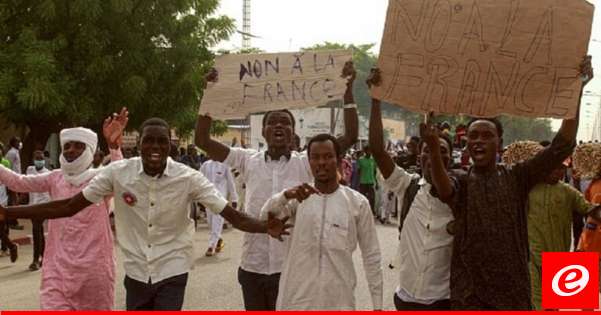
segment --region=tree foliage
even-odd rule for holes
[[[130,128],[135,128],[144,120],[153,116],[164,118],[181,132],[194,126],[183,124],[189,116],[195,116],[202,93],[201,85],[203,77],[213,58],[209,48],[227,37],[234,31],[233,20],[227,17],[212,17],[220,0],[5,0],[0,5],[0,114],[18,126],[27,126],[31,131],[29,139],[43,145],[48,134],[66,126],[83,125],[99,128],[104,116],[126,105],[130,111]]]

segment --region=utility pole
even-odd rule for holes
[[[251,30],[251,5],[250,0],[243,0],[243,23],[242,32],[243,30],[242,39],[242,47],[243,49],[247,49],[251,48],[251,36],[250,38]]]

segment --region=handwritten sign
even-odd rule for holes
[[[336,51],[324,51],[272,54],[225,55],[217,58],[215,67],[219,72],[219,80],[206,89],[198,112],[202,114],[207,113],[216,118],[224,119],[243,118],[252,113],[281,109],[296,109],[324,105],[330,101],[342,99],[346,88],[346,79],[341,77],[344,64],[352,59],[351,51],[338,50]]]
[[[583,0],[390,0],[379,60],[379,67],[382,72],[382,85],[371,90],[374,97],[419,112],[434,111],[438,113],[456,114],[460,113],[476,116],[495,116],[502,113],[522,116],[568,118],[575,117],[581,86],[578,70],[580,62],[586,54],[592,26],[593,6]]]

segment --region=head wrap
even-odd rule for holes
[[[89,129],[80,127],[75,128],[63,129],[60,133],[60,138],[61,148],[64,148],[65,144],[69,142],[79,142],[85,144],[86,147],[82,154],[74,161],[68,162],[62,153],[60,156],[61,169],[63,172],[64,179],[69,183],[75,186],[79,186],[86,182],[94,176],[96,172],[89,171],[93,161],[94,152],[96,151],[98,140],[96,133]]]

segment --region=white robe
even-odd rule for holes
[[[380,250],[372,213],[367,199],[359,193],[345,186],[340,186],[334,193],[327,195],[314,194],[300,204],[296,200],[288,201],[281,192],[268,200],[262,210],[262,217],[266,218],[269,211],[280,216],[291,216],[290,220],[294,225],[280,281],[276,310],[355,310],[354,292],[356,285],[356,275],[352,255],[358,244],[361,250],[366,275],[374,309],[381,309],[383,300],[383,282]]]

